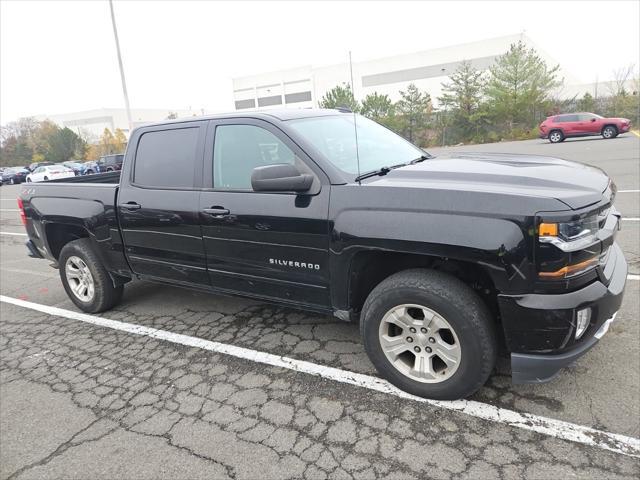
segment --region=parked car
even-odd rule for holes
[[[71,161],[67,161],[60,164],[58,164],[68,168],[69,168],[73,170],[76,176],[81,175],[85,175],[86,173],[87,168],[85,164],[80,162]]]
[[[124,156],[123,154],[115,154],[113,155],[107,155],[100,158],[97,162],[101,172],[120,171],[122,167]]]
[[[74,177],[75,175],[73,170],[62,165],[50,165],[46,166],[41,166],[37,168],[26,177],[26,182],[39,182]]]
[[[28,167],[25,167],[31,172],[32,172],[39,167],[42,166],[54,165],[54,163],[52,162],[33,162],[35,163],[31,163]]]
[[[576,113],[572,114],[565,114],[548,117],[539,125],[540,138],[548,138],[551,143],[558,143],[572,137],[597,136],[601,135],[604,139],[610,139],[615,137],[630,130],[630,120],[625,118],[606,118],[596,114],[590,113]]]
[[[100,168],[97,162],[95,161],[86,161],[88,162],[84,162],[85,168],[85,174],[88,175],[100,173]]]
[[[78,177],[67,183],[38,184],[22,190],[18,204],[27,230],[29,255],[55,262],[68,297],[84,312],[101,312],[119,304],[126,282],[141,279],[225,294],[235,294],[328,314],[345,321],[358,321],[367,354],[382,376],[411,394],[440,399],[468,397],[482,386],[494,368],[498,351],[510,356],[514,383],[546,382],[593,347],[606,332],[621,305],[627,274],[626,260],[615,240],[621,216],[614,206],[616,187],[601,169],[550,157],[469,153],[435,158],[370,119],[336,110],[291,110],[233,114],[143,126],[133,131],[121,174]]]
[[[11,167],[5,169],[2,173],[2,182],[10,184],[19,184],[25,181],[26,177],[29,173],[29,171],[22,167]]]

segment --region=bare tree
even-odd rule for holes
[[[627,94],[627,87],[630,80],[633,76],[635,68],[635,64],[632,63],[614,70],[613,71],[613,80],[610,84],[609,88],[612,96],[623,96]]]

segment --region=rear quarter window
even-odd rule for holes
[[[191,188],[194,184],[194,176],[197,160],[199,127],[190,127],[177,129],[146,132],[140,138],[137,149],[134,166],[134,183],[141,186],[156,187]]]

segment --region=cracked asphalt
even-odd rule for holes
[[[634,458],[333,381],[147,337],[128,334],[3,303],[0,307],[0,478],[189,478],[269,479],[274,478],[501,478],[639,478],[640,460]],[[368,374],[376,374],[361,345],[357,326],[334,319],[257,302],[137,282],[126,288],[123,303],[103,317]],[[628,280],[624,304],[615,322],[603,340],[574,366],[547,385],[511,386],[504,361],[473,400],[635,437],[640,436],[639,280]],[[639,189],[640,138],[624,136],[612,141],[572,140],[556,145],[535,141],[476,146],[476,151],[506,151],[554,155],[598,165],[613,176],[620,189]],[[77,311],[63,291],[57,274],[45,261],[26,258],[21,236],[0,235],[0,294]],[[631,274],[640,274],[639,222],[625,222],[618,238],[629,261]],[[22,232],[14,201],[19,187],[1,187],[0,232]],[[640,193],[620,193],[616,205],[626,217],[640,217]]]

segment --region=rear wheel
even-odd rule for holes
[[[48,181],[49,179],[46,175],[43,179],[44,181]]]
[[[554,130],[550,132],[548,137],[550,142],[553,143],[558,143],[564,141],[565,138],[563,133],[559,130]]]
[[[63,248],[58,258],[60,276],[64,287],[70,299],[82,310],[86,312],[95,313],[107,310],[119,303],[122,297],[124,287],[121,285],[115,288],[106,270],[93,250],[89,239],[84,238],[67,243]]]
[[[13,178],[10,179],[10,184],[12,185],[16,184],[15,179]]]
[[[445,400],[463,398],[473,394],[485,383],[494,366],[496,357],[496,336],[493,322],[486,306],[473,290],[456,278],[437,271],[417,269],[404,271],[393,275],[381,282],[368,296],[361,314],[361,331],[367,353],[380,374],[393,384],[405,391],[423,397]]]
[[[602,133],[603,138],[607,139],[611,139],[616,137],[618,134],[616,127],[612,126],[607,126],[603,128]]]
[[[31,178],[27,178],[26,181],[27,183],[31,183],[32,182]]]

